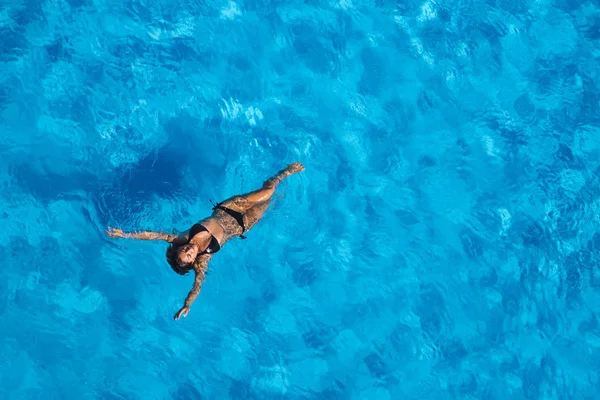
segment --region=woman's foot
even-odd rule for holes
[[[304,171],[306,169],[305,168],[302,164],[298,162],[291,163],[293,164],[288,165],[284,171],[287,171],[288,173],[287,177],[288,176],[295,173]]]
[[[272,188],[276,187],[282,180],[288,177],[293,174],[304,171],[305,167],[299,162],[296,162],[289,165],[284,169],[280,171],[277,175],[271,178],[264,182],[263,187],[267,187]]]

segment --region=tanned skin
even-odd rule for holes
[[[276,189],[283,179],[304,170],[304,165],[294,162],[274,176],[265,181],[261,188],[246,194],[232,197],[220,203],[209,218],[203,220],[203,224],[216,222],[223,231],[220,246],[235,236],[241,236],[252,228],[263,216],[265,211],[269,205]],[[158,232],[145,231],[135,232],[124,232],[120,229],[114,228],[109,228],[105,231],[108,236],[115,238],[126,238],[142,240],[154,240],[165,241],[172,244],[177,255],[177,263],[182,267],[184,273],[192,269],[195,274],[194,284],[187,296],[182,307],[174,316],[176,320],[182,317],[186,317],[192,304],[199,295],[208,268],[208,264],[213,255],[205,252],[214,238],[208,231],[196,233],[193,237],[189,237],[190,229],[178,235]],[[243,220],[243,228],[236,219],[231,216],[225,209],[239,214]],[[183,271],[177,271],[180,275]]]

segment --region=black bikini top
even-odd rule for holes
[[[189,241],[197,234],[205,231],[211,234],[211,241],[209,245],[201,254],[213,254],[217,252],[221,249],[221,245],[213,233],[208,230],[204,225],[198,223],[193,225],[189,232]]]

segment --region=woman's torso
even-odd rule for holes
[[[239,223],[234,217],[225,211],[217,208],[213,212],[210,218],[215,222],[219,224],[223,229],[224,234],[222,239],[223,243],[235,236],[239,236],[243,234],[243,230],[241,225]]]
[[[214,224],[219,224],[217,241],[222,245],[228,240],[236,236],[244,237],[243,235],[251,229],[261,218],[264,212],[270,203],[270,201],[258,203],[251,203],[242,197],[237,196],[218,204],[213,210],[212,215],[199,223],[206,225],[209,231],[214,230],[207,225]]]

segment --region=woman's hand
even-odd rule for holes
[[[115,228],[111,228],[109,227],[105,232],[107,235],[113,238],[125,238],[126,236],[125,231],[124,233],[121,229]]]
[[[174,319],[177,320],[181,318],[182,316],[185,317],[186,317],[190,309],[189,307],[185,306],[184,306],[175,314]]]

